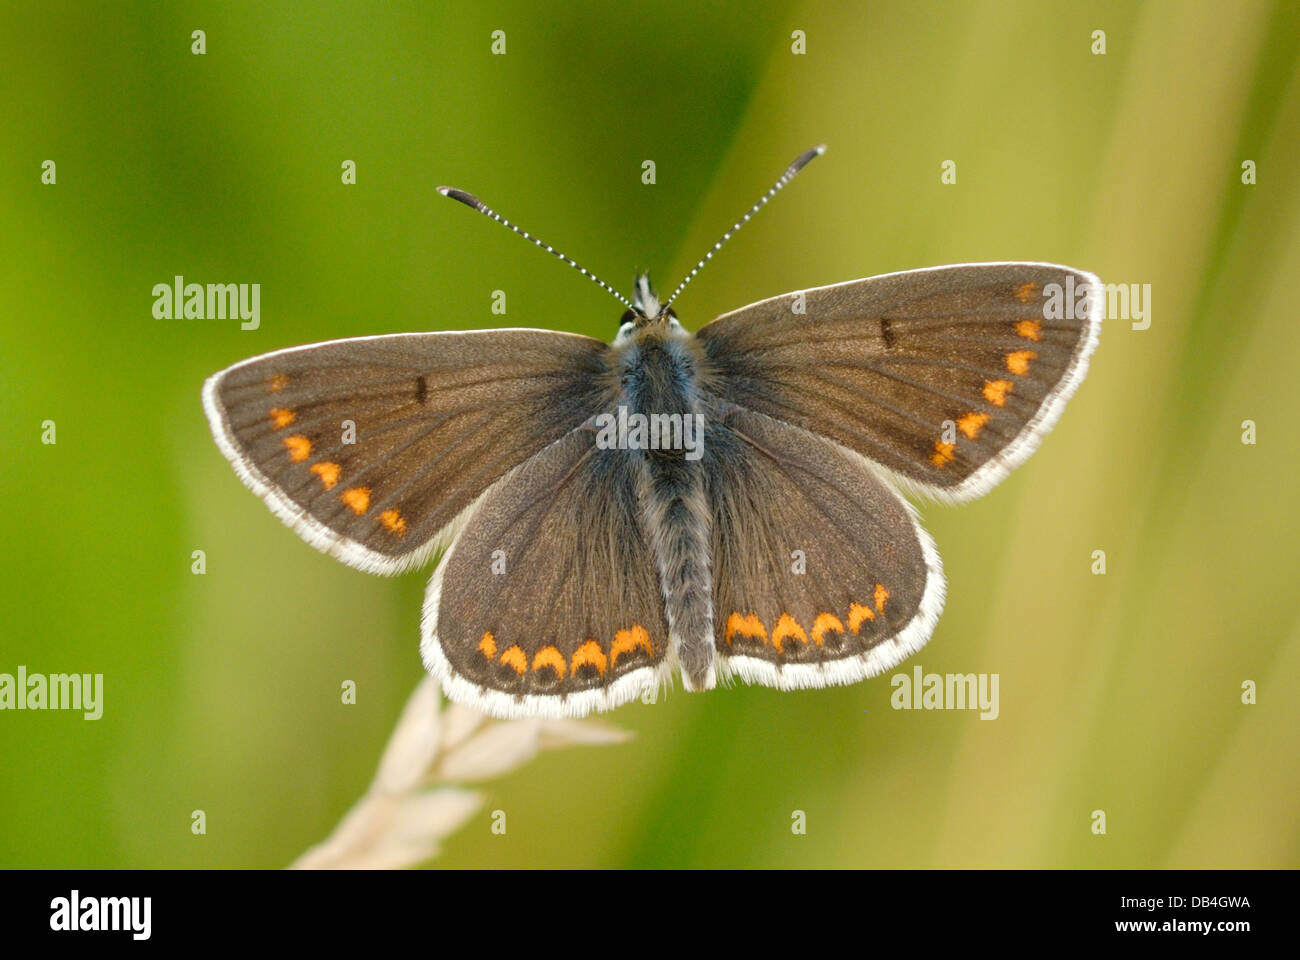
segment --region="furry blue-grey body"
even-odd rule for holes
[[[641,525],[654,554],[664,602],[670,642],[689,690],[709,689],[714,685],[714,617],[710,551],[711,519],[701,458],[690,459],[683,448],[632,450]],[[619,378],[619,400],[630,412],[646,415],[674,415],[702,422],[706,404],[701,388],[703,354],[692,336],[666,314],[648,320],[644,317],[615,343],[614,370]]]

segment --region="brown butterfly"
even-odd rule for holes
[[[347,339],[279,351],[236,364],[207,380],[202,397],[217,443],[243,481],[311,545],[369,573],[397,573],[446,548],[427,591],[422,628],[422,658],[452,699],[500,716],[578,716],[615,707],[681,673],[687,690],[706,690],[731,677],[785,689],[852,683],[889,669],[927,642],[940,615],[946,586],[935,546],[893,484],[955,502],[982,495],[1028,457],[1083,379],[1100,331],[1102,286],[1094,275],[1073,268],[1036,262],[966,264],[895,273],[785,294],[726,314],[691,334],[681,326],[670,304],[719,247],[823,148],[803,153],[662,304],[643,275],[631,301],[582,270],[627,306],[612,344],[572,334],[526,329],[404,334]],[[576,267],[576,263],[512,225],[468,193],[440,188]]]

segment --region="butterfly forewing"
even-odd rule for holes
[[[425,605],[422,650],[427,667],[440,678],[450,697],[500,716],[529,715],[580,716],[592,710],[610,709],[661,681],[668,645],[663,601],[652,557],[638,519],[634,465],[628,452],[596,449],[594,430],[579,428],[506,476],[479,501],[431,582]]]
[[[217,442],[243,479],[309,543],[359,568],[392,573],[421,560],[435,544],[436,535],[493,482],[607,405],[606,344],[581,336],[537,330],[506,330],[383,336],[339,341],[277,352],[235,365],[210,379],[204,389],[205,405]]]
[[[1032,262],[963,265],[897,273],[798,292],[754,304],[714,320],[698,332],[710,361],[714,391],[725,400],[829,437],[937,495],[960,500],[983,493],[1030,454],[1083,377],[1101,325],[1101,287],[1095,276],[1066,267]]]
[[[909,507],[854,453],[802,429],[743,409],[729,413],[712,432],[708,478],[713,517],[715,644],[724,670],[748,680],[782,688],[806,687],[853,682],[887,669],[927,642],[942,608],[944,584],[940,561],[928,535],[915,520]]]

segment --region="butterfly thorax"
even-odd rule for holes
[[[641,325],[613,349],[614,368],[619,378],[617,416],[634,426],[627,434],[634,440],[616,453],[630,458],[636,477],[640,525],[655,557],[669,630],[669,641],[689,689],[708,689],[714,685],[714,642],[710,551],[711,519],[701,467],[705,437],[704,404],[699,385],[704,355],[695,339],[666,314]]]

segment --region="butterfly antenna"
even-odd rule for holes
[[[682,291],[712,258],[722,246],[784,187],[801,170],[816,157],[822,155],[826,149],[825,145],[819,145],[806,151],[796,158],[772,186],[713,246],[681,282],[663,305],[662,309],[666,310]]]
[[[491,218],[569,265],[601,287],[617,299],[629,309],[633,309],[632,303],[623,295],[569,257],[498,214],[472,194],[452,187],[441,186],[437,188],[439,193],[462,203]]]

